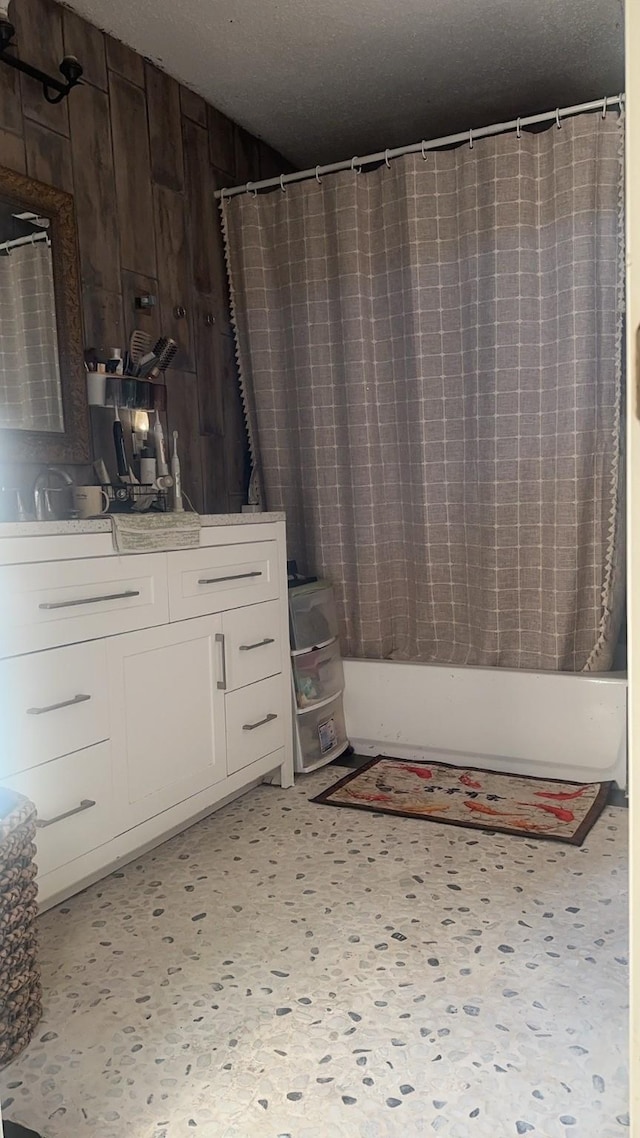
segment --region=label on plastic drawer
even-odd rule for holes
[[[338,739],[334,716],[329,719],[317,725],[321,754],[325,754],[337,747]]]

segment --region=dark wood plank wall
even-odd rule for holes
[[[29,61],[55,74],[63,53],[76,55],[84,66],[84,84],[59,106],[48,105],[36,83],[0,65],[0,164],[74,193],[82,283],[85,345],[106,348],[125,344],[134,326],[173,336],[180,345],[179,355],[166,377],[168,430],[179,430],[185,489],[200,512],[236,512],[246,499],[248,471],[247,448],[235,363],[220,229],[213,191],[220,186],[272,176],[292,169],[277,153],[121,43],[50,0],[12,0],[19,52]],[[111,461],[109,413],[93,409],[92,420],[94,454]],[[2,481],[27,486],[38,468],[8,469],[0,467]],[[134,297],[147,292],[157,296],[157,307],[148,314],[135,313]],[[83,480],[89,472],[84,468],[75,474]]]

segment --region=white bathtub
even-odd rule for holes
[[[441,757],[443,761],[545,777],[580,781],[613,780],[626,789],[626,714],[627,682],[625,673],[571,674],[350,659],[345,661],[345,716],[348,735],[358,754],[386,754],[415,759]]]

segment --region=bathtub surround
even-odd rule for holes
[[[348,737],[359,754],[371,756],[387,753],[409,760],[443,761],[520,774],[579,782],[614,781],[622,788],[627,787],[627,679],[625,673],[557,673],[389,661],[348,659],[344,661],[345,688],[344,703]]]
[[[336,583],[345,652],[354,656],[553,670],[609,669],[620,615],[616,599],[622,304],[622,122],[617,113],[597,111],[564,120],[539,133],[516,132],[489,137],[446,151],[411,154],[369,172],[353,170],[222,201],[240,364],[256,459],[260,464],[268,508],[286,508],[291,555]]]
[[[388,756],[378,756],[341,779],[312,800],[334,806],[367,810],[452,825],[535,838],[547,838],[580,846],[608,802],[610,783],[579,784],[497,773],[474,767],[454,766],[440,762],[431,762],[417,765]]]
[[[304,777],[292,791],[261,787],[41,919],[41,956],[47,995],[45,1017],[34,1044],[0,1078],[3,1115],[55,1138],[181,1138],[192,1133],[214,1138],[308,1138],[434,1134],[448,1138],[543,1138],[629,1138],[626,1078],[627,928],[625,880],[626,812],[607,807],[581,849],[345,810],[328,810],[306,801],[336,777],[326,770]]]

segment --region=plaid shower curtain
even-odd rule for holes
[[[0,256],[0,427],[59,433],[64,427],[59,368],[57,329],[51,248],[43,241],[32,245],[19,246],[6,255]]]
[[[408,156],[369,172],[351,171],[261,194],[236,196],[221,203],[242,386],[252,447],[267,509],[286,510],[291,557],[336,584],[345,655],[538,669],[607,669],[611,665],[620,606],[619,507],[623,254],[622,121],[615,112],[571,118],[542,132],[498,135],[453,150]]]

